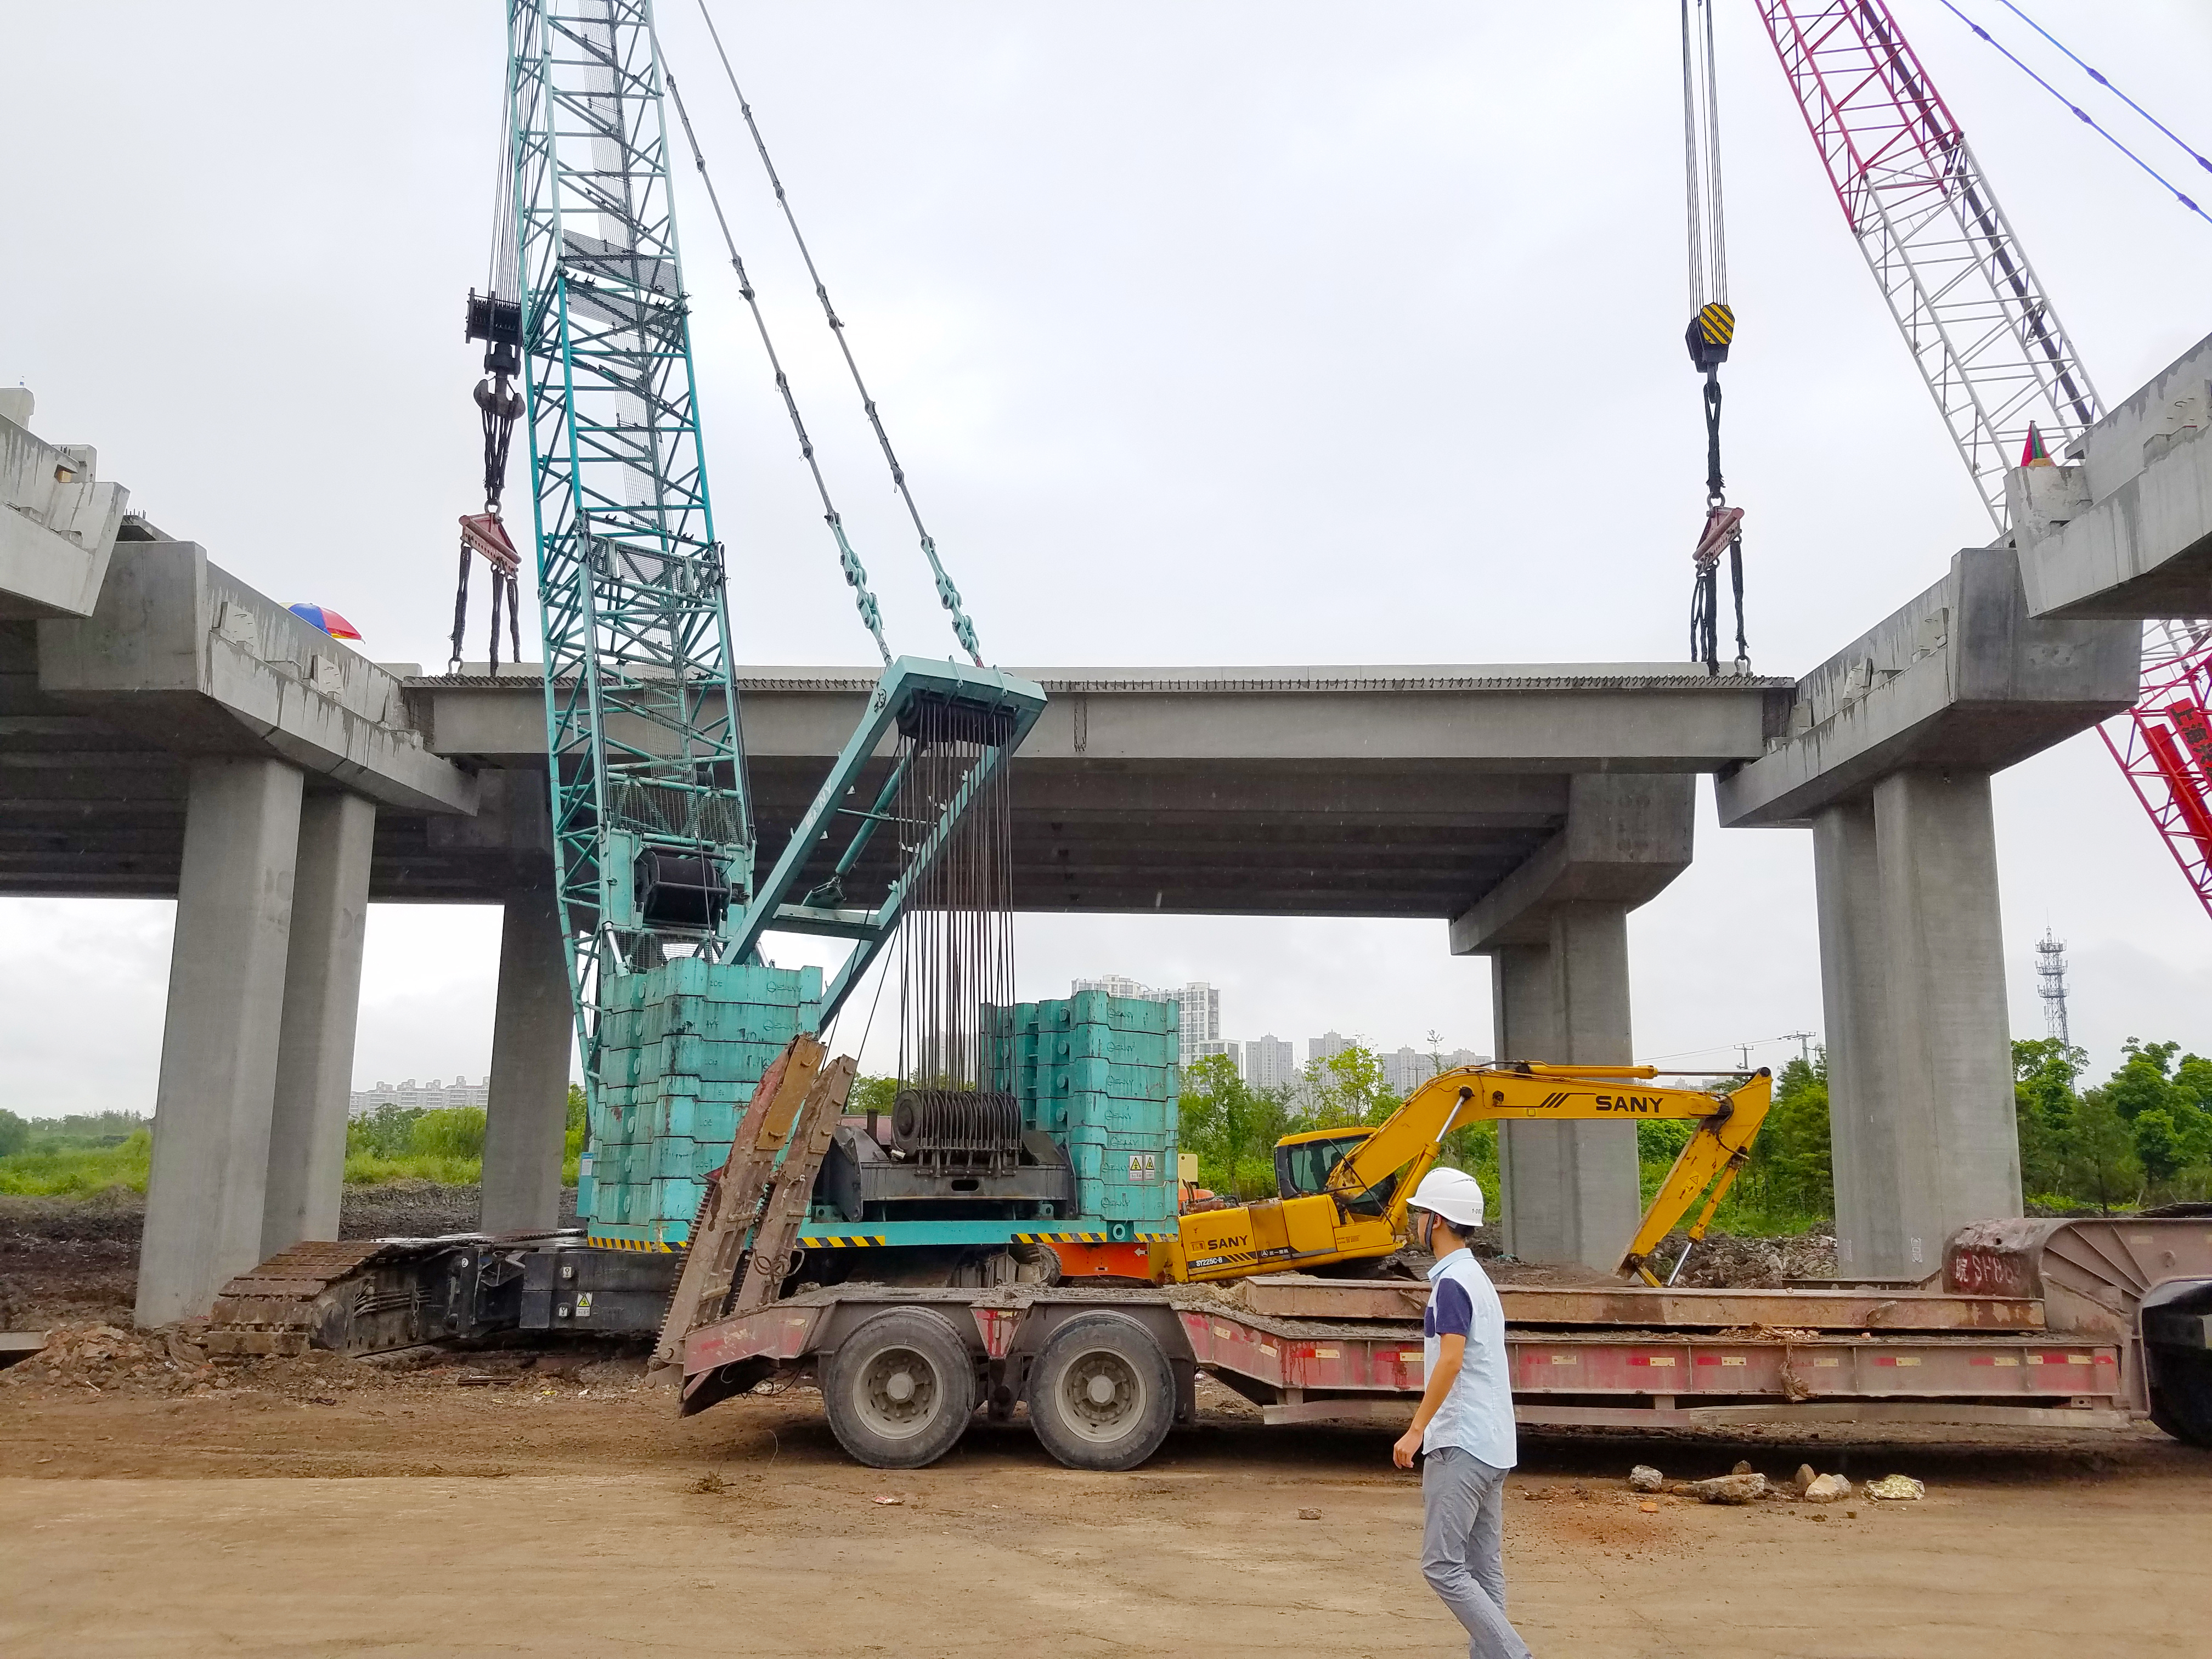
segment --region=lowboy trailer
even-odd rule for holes
[[[1964,1229],[1948,1243],[1942,1275],[1923,1285],[1832,1285],[1761,1291],[1500,1286],[1518,1418],[1526,1425],[1666,1428],[1788,1423],[1943,1424],[2108,1430],[2148,1417],[2178,1439],[2212,1447],[2212,1217],[1988,1222]],[[1195,1418],[1195,1377],[1202,1370],[1261,1407],[1267,1423],[1406,1419],[1424,1382],[1420,1321],[1425,1284],[1273,1275],[1224,1289],[1200,1285],[1146,1290],[1012,1285],[977,1291],[848,1283],[805,1291],[695,1329],[684,1344],[682,1409],[687,1414],[772,1380],[817,1379],[830,1427],[852,1456],[878,1468],[921,1468],[950,1450],[978,1411],[1004,1422],[1025,1403],[1031,1427],[1053,1456],[1073,1468],[1126,1470],[1152,1456],[1171,1427]]]

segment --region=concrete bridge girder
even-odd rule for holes
[[[31,434],[33,398],[27,389],[0,389],[0,619],[87,616],[96,603],[124,520],[129,493],[118,484],[96,478],[96,453],[90,446],[50,444]]]
[[[2008,498],[2029,605],[2036,616],[2057,618],[2193,618],[2212,615],[2212,337],[2194,347],[2091,428],[2075,449],[2080,464],[2017,469],[2008,479]]]

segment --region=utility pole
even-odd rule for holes
[[[2038,988],[2044,1007],[2047,1037],[2058,1042],[2063,1049],[2071,1048],[2067,1004],[2065,946],[2047,927],[2045,933],[2036,947]]]
[[[1808,1066],[1811,1065],[1811,1045],[1817,1034],[1808,1030],[1800,1030],[1783,1034],[1783,1040],[1796,1040],[1801,1044],[1801,1058]]]

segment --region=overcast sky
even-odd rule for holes
[[[1160,0],[1042,5],[975,0],[719,0],[714,10],[943,551],[994,659],[1019,665],[1656,660],[1680,654],[1704,468],[1697,383],[1686,358],[1676,6],[1669,0],[1539,5]],[[42,437],[88,444],[152,521],[278,599],[327,603],[356,621],[378,660],[444,661],[457,514],[473,508],[479,446],[460,301],[486,268],[502,65],[498,3],[335,4],[0,3],[8,89],[0,102],[0,384],[31,386]],[[1750,4],[1727,3],[1719,20],[1735,357],[1726,372],[1731,500],[1747,508],[1751,639],[1759,672],[1802,673],[1930,582],[1990,528],[1864,268]],[[2186,213],[1930,0],[1893,8],[1970,138],[2107,401],[2124,396],[2212,329],[2212,227]],[[2032,946],[2047,926],[2070,945],[2075,1032],[2102,1068],[2130,1034],[2212,1048],[2211,925],[2092,733],[2002,776],[1996,807],[2014,1031],[2041,1035]],[[1490,1048],[1487,967],[1447,955],[1443,924],[1158,917],[1023,919],[1023,993],[1054,996],[1094,972],[1220,985],[1225,1033]],[[731,610],[742,658],[760,663],[871,659],[694,175],[678,187],[717,523],[735,558]],[[1706,790],[1696,866],[1632,921],[1638,1054],[1718,1062],[1735,1043],[1821,1028],[1808,836],[1716,829]],[[0,988],[15,1110],[150,1109],[170,949],[167,903],[0,901]],[[898,649],[939,653],[951,642],[689,0],[660,0],[662,35]],[[356,1079],[483,1074],[488,1062],[495,913],[387,905],[372,911]],[[2211,150],[2212,12],[2185,0],[2044,0],[2035,15],[2139,101]],[[1964,8],[2054,75],[2066,66],[1991,0]],[[863,1063],[887,1065],[881,1021]]]

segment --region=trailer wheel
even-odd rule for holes
[[[1048,1451],[1064,1466],[1087,1470],[1121,1471],[1142,1464],[1159,1447],[1172,1423],[1177,1399],[1170,1363],[1152,1335],[1140,1323],[1120,1315],[1101,1312],[1081,1315],[1060,1325],[1047,1340],[1030,1377],[1029,1399],[1030,1425]]]
[[[2155,1425],[2172,1437],[2195,1447],[2212,1449],[2212,1352],[2159,1347],[2154,1359],[2155,1382],[2150,1392],[2151,1415]]]
[[[877,1468],[916,1468],[934,1462],[955,1445],[977,1406],[976,1366],[951,1322],[933,1311],[910,1308],[884,1311],[859,1326],[834,1352],[826,1368],[823,1397],[827,1419],[839,1443],[854,1459]]]

